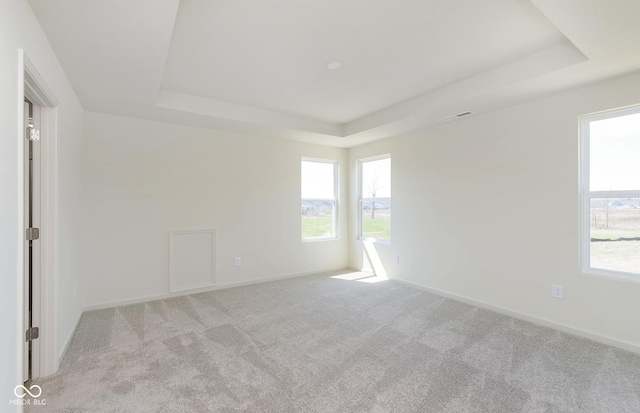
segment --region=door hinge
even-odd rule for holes
[[[39,232],[39,228],[29,227],[31,228],[27,228],[26,233],[26,240],[30,241],[34,240],[38,240],[40,236]]]
[[[31,341],[39,338],[39,327],[32,327],[26,331],[26,342],[30,342]]]
[[[34,127],[33,124],[33,119],[30,118],[29,121],[27,128],[28,131],[27,138],[30,141],[39,141],[40,139],[40,130]]]

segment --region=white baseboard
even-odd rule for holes
[[[425,286],[421,284],[395,277],[390,279],[406,286],[449,298],[474,306],[506,315],[522,320],[547,327],[577,336],[589,339],[604,344],[619,348],[628,351],[640,354],[640,346],[624,341],[608,337],[595,333],[566,325],[528,314],[519,312],[513,310],[461,295],[430,287]]]
[[[147,296],[124,300],[120,300],[92,305],[83,307],[83,312],[135,304],[164,299],[194,294],[231,288],[267,282],[310,275],[333,271],[343,270],[346,267],[334,268],[322,269],[297,273],[280,275],[251,280],[234,283],[230,283],[176,292],[170,293]]]

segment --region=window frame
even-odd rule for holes
[[[391,244],[391,230],[390,232],[388,240],[383,238],[367,237],[363,236],[363,202],[369,202],[374,198],[367,198],[363,197],[364,190],[363,179],[363,165],[366,163],[385,159],[389,159],[391,162],[391,153],[382,154],[357,160],[357,183],[358,193],[357,230],[357,238],[362,241],[367,241],[385,244]],[[390,191],[389,201],[391,205],[392,196]],[[391,183],[391,170],[390,168],[389,176],[389,180]]]
[[[640,198],[640,190],[622,190],[590,191],[590,123],[593,122],[636,114],[640,114],[640,104],[626,107],[599,112],[580,116],[579,132],[580,144],[580,220],[580,248],[581,256],[580,261],[582,273],[617,279],[640,282],[640,273],[628,272],[591,267],[591,200],[601,198]]]
[[[300,206],[301,208],[305,201],[333,202],[333,235],[329,236],[308,237],[304,237],[302,233],[302,216],[301,214],[300,227],[300,234],[302,242],[309,242],[330,241],[339,239],[338,232],[339,225],[338,227],[339,192],[339,161],[337,160],[309,157],[302,157],[300,163],[300,173],[301,183],[300,187],[301,193],[300,200]],[[302,162],[310,162],[330,164],[333,164],[333,178],[334,182],[333,187],[334,191],[334,195],[333,199],[329,198],[302,198]]]

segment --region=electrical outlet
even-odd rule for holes
[[[393,262],[396,264],[400,264],[400,259],[399,254],[398,256],[397,254],[393,256]]]
[[[234,261],[236,266],[240,266],[241,264],[241,257],[235,257],[235,260]]]
[[[563,299],[564,297],[563,286],[559,285],[552,285],[552,297],[560,299]]]

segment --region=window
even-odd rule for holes
[[[640,106],[581,117],[582,173],[582,205],[583,271],[597,274],[615,276],[640,280]]]
[[[390,177],[391,167],[391,160],[389,155],[380,156],[380,157],[365,159],[358,161],[360,196],[359,207],[360,238],[376,240],[390,241],[391,237],[391,181]]]
[[[302,233],[303,240],[313,240],[336,239],[337,188],[338,165],[336,161],[328,160],[308,159],[304,158],[301,163]]]

